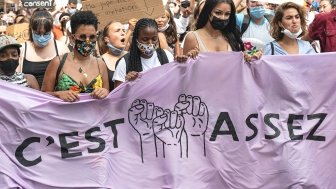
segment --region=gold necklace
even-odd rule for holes
[[[85,66],[85,63],[83,64],[78,63],[81,65],[82,65],[84,66],[80,66],[78,70],[79,72],[79,73],[83,74],[83,75],[86,79],[88,76],[87,72],[82,68],[86,67],[91,64],[92,58],[91,60],[91,56],[89,61]],[[75,61],[74,57],[74,53],[73,55],[73,61],[77,63],[79,62]]]

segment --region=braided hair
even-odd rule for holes
[[[137,40],[139,36],[140,31],[141,31],[148,27],[152,27],[153,28],[158,32],[158,27],[156,21],[152,19],[148,18],[143,18],[139,20],[138,21],[135,26],[132,39],[132,43],[131,44],[129,53],[130,57],[129,62],[129,70],[128,68],[127,73],[130,71],[134,71],[139,72],[143,71],[142,65],[140,57],[141,53],[137,45]],[[160,58],[163,57],[163,51],[160,47],[160,44],[158,39],[158,45],[157,54]]]

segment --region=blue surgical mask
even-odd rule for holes
[[[33,32],[32,33],[32,37],[35,44],[40,47],[45,47],[48,43],[51,38],[51,32],[49,32],[44,35],[39,35]]]
[[[265,14],[265,8],[262,6],[258,6],[256,7],[250,7],[249,11],[252,17],[259,19],[263,17]]]
[[[114,46],[110,43],[107,43],[107,46],[112,53],[113,54],[117,56],[119,56],[124,50],[124,48],[118,48]]]
[[[76,13],[77,11],[77,9],[75,8],[69,8],[68,11],[70,15],[72,15]]]
[[[275,11],[274,10],[266,9],[265,10],[265,14],[268,15],[275,16]]]

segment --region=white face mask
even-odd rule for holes
[[[164,26],[160,28],[157,29],[161,32],[162,32],[166,31],[169,27],[170,25],[169,24],[169,20],[168,20],[167,24]]]
[[[302,32],[302,28],[299,29],[301,30],[297,31],[299,32],[293,33],[287,29],[285,29],[281,32],[283,33],[288,37],[292,39],[296,39],[300,36],[303,31]]]
[[[145,55],[148,56],[152,56],[154,54],[156,47],[156,45],[154,44],[144,44],[138,41],[137,40],[137,45],[139,50]]]

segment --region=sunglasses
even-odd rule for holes
[[[87,36],[85,34],[81,34],[83,35],[79,35],[77,38],[74,34],[74,37],[82,41],[87,41],[88,38],[90,40],[88,41],[95,42],[97,41],[97,35],[93,35]]]

